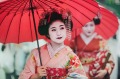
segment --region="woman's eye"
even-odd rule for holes
[[[56,29],[52,29],[52,31],[56,31]]]
[[[94,24],[90,24],[91,28],[93,25]]]
[[[65,27],[61,27],[60,30],[63,30],[64,28]]]
[[[83,26],[85,27],[89,26],[87,25]]]

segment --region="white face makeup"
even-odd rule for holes
[[[83,34],[88,37],[90,37],[95,31],[95,25],[93,21],[90,22],[86,23],[88,24],[84,24],[86,25],[82,27]]]
[[[63,43],[66,37],[66,28],[63,22],[62,22],[58,20],[54,22],[50,25],[49,30],[49,34],[51,41],[55,42],[56,43]]]

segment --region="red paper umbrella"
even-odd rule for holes
[[[36,40],[36,36],[39,38],[44,38],[38,34],[37,30],[40,18],[41,18],[40,14],[47,10],[53,9],[54,8],[59,10],[60,9],[64,9],[62,10],[69,9],[71,11],[73,19],[72,18],[73,22],[74,28],[80,27],[84,25],[87,22],[91,20],[96,15],[99,8],[98,7],[97,3],[93,0],[8,0],[10,1],[1,2],[0,5],[0,42],[5,43],[18,43],[32,41]],[[36,35],[35,36],[35,31],[36,33]],[[35,25],[35,29],[34,27]],[[35,30],[36,28],[36,31]]]
[[[98,9],[98,4],[93,0],[8,0],[10,1],[1,2],[0,5],[0,42],[5,44],[6,43],[15,43],[28,42],[32,41],[37,40],[38,52],[39,50],[40,63],[42,66],[40,50],[39,46],[38,39],[42,38],[44,38],[37,33],[39,21],[41,18],[40,14],[47,10],[53,9],[54,8],[59,10],[64,9],[62,10],[68,9],[72,12],[73,20],[73,24],[77,27],[83,26],[86,22],[90,21],[96,15],[99,8]]]
[[[103,37],[103,38],[108,39],[114,35],[115,35],[115,34],[118,29],[119,23],[118,24],[118,19],[116,15],[107,9],[101,6],[100,7],[100,12],[99,10],[101,17],[101,22],[98,26],[97,24],[95,31]],[[78,35],[79,35],[81,31],[81,27],[80,29],[73,30],[73,38],[74,38]]]

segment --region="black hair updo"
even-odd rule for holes
[[[93,18],[93,21],[95,25],[99,25],[101,21],[100,18]]]
[[[38,31],[40,35],[45,35],[48,38],[49,38],[48,35],[49,35],[48,30],[51,24],[55,21],[59,20],[65,24],[65,21],[66,19],[65,19],[62,17],[62,14],[60,14],[59,12],[56,11],[48,12],[44,15],[44,18],[40,19],[40,21],[39,21]],[[73,25],[71,20],[71,25]],[[72,27],[72,26],[71,27]]]

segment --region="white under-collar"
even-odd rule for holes
[[[47,46],[50,57],[51,59],[57,52],[58,54],[58,50],[59,51],[65,47],[65,45],[60,46],[58,49],[54,50],[49,42],[48,44],[47,42]]]
[[[92,33],[94,34],[89,37],[87,37],[82,33],[80,34],[81,38],[82,38],[86,45],[88,45],[97,34],[96,32],[94,33]]]

